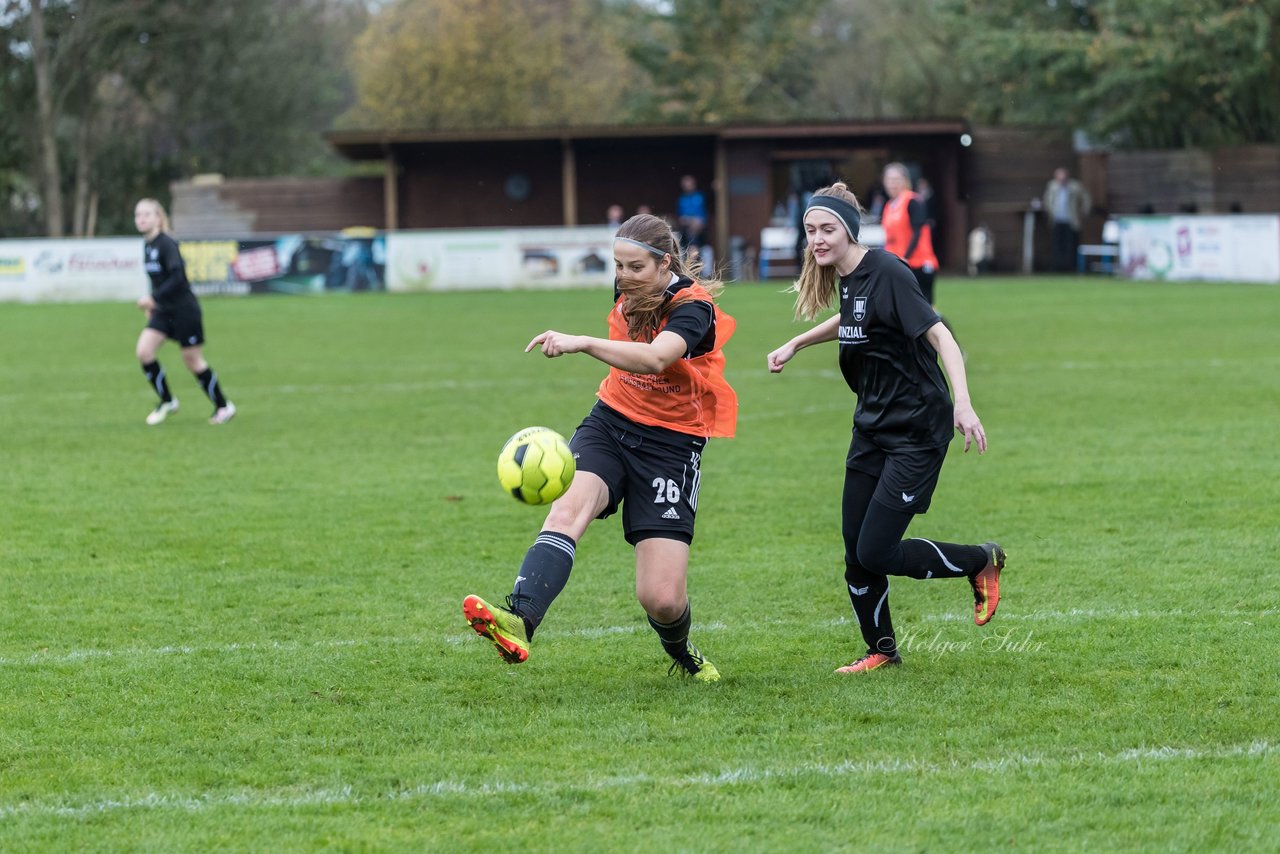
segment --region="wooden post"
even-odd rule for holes
[[[562,138],[562,192],[564,225],[573,226],[577,225],[577,191],[575,150],[571,138]]]
[[[1034,253],[1036,212],[1034,208],[1028,208],[1023,215],[1022,267],[1021,272],[1028,275],[1034,272]]]
[[[714,213],[716,222],[714,251],[717,264],[729,262],[730,248],[729,198],[727,157],[723,138],[717,135],[714,153],[714,192],[715,208]]]
[[[393,231],[398,229],[398,165],[394,150],[388,144],[384,148],[384,230]]]

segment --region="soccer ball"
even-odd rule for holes
[[[518,432],[507,441],[498,457],[497,470],[499,480],[503,488],[521,502],[536,505],[548,504],[563,494],[570,485],[576,470],[574,458],[566,440],[558,433],[546,427],[529,427]]]

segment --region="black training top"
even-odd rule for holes
[[[683,358],[690,359],[704,355],[714,349],[716,332],[714,305],[704,300],[687,299],[673,307],[662,330],[678,333],[686,342],[686,351]],[[666,445],[702,447],[706,441],[704,437],[696,437],[663,427],[641,424],[610,407],[602,401],[596,401],[592,413],[622,430]],[[693,285],[693,279],[681,276],[667,286],[666,295],[668,301],[681,291]],[[621,294],[615,278],[614,299],[615,305]]]
[[[886,449],[946,446],[952,437],[953,404],[937,354],[924,333],[941,319],[924,297],[909,267],[901,259],[880,249],[870,249],[851,274],[840,279],[839,365],[846,381],[857,396],[854,429]]]
[[[690,359],[704,355],[714,348],[716,331],[714,305],[701,299],[686,299],[675,306],[668,316],[662,330],[679,334],[686,342],[686,351],[683,358]],[[667,286],[665,295],[668,302],[680,292],[694,284],[692,279],[681,276]],[[621,295],[615,278],[614,299],[615,304]]]
[[[146,242],[144,249],[144,265],[151,282],[151,294],[160,309],[166,310],[196,306],[196,299],[186,275],[185,266],[176,241],[166,233],[161,232],[152,240]]]

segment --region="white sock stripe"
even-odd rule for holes
[[[542,544],[556,548],[567,554],[571,560],[575,558],[576,554],[576,548],[574,544],[558,537],[549,537],[541,534],[535,541],[535,545]]]
[[[888,592],[889,591],[887,586],[884,593],[877,604],[873,614],[874,625],[878,628],[880,624],[879,621],[879,616],[881,608],[887,599]]]
[[[965,571],[957,567],[947,560],[945,556],[934,542],[924,538],[910,538],[916,541],[927,543],[934,549],[945,566],[953,572],[962,575],[968,574]]]

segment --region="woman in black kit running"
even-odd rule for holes
[[[179,343],[184,364],[191,372],[215,407],[209,422],[216,425],[230,421],[236,414],[236,406],[226,399],[217,375],[205,360],[202,351],[204,336],[201,308],[186,276],[185,266],[176,241],[168,233],[170,226],[166,212],[158,200],[147,198],[139,201],[135,209],[135,227],[145,237],[144,264],[150,280],[150,294],[138,299],[137,307],[146,313],[148,320],[137,341],[136,354],[148,382],[160,398],[159,405],[145,418],[148,425],[159,425],[179,410],[178,400],[171,394],[166,375],[156,358],[157,351],[167,338]]]
[[[846,582],[852,607],[868,650],[836,673],[861,673],[901,663],[888,604],[889,576],[967,579],[973,589],[975,623],[985,625],[996,612],[1005,553],[999,544],[963,545],[903,536],[914,517],[927,511],[954,430],[963,434],[965,452],[974,443],[982,454],[988,446],[985,431],[970,402],[963,356],[956,342],[919,287],[909,267],[894,254],[857,243],[862,207],[844,184],[836,183],[813,194],[802,217],[808,242],[797,286],[797,315],[812,320],[835,303],[840,311],[767,355],[768,370],[777,374],[803,347],[838,340],[838,360],[844,379],[857,396],[851,444],[846,458],[842,513]]]

